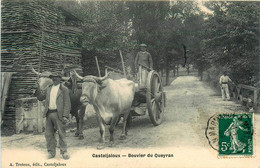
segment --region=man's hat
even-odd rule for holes
[[[147,45],[143,43],[138,46],[142,47],[147,47]]]
[[[54,72],[50,74],[49,77],[51,78],[56,77],[60,77],[61,79],[62,75],[61,73]]]

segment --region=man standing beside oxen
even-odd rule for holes
[[[47,144],[48,158],[50,159],[55,157],[56,153],[56,146],[57,142],[55,136],[56,131],[58,131],[59,137],[60,152],[62,156],[65,160],[69,159],[69,155],[67,151],[67,147],[65,131],[65,126],[68,121],[69,116],[71,108],[71,104],[69,95],[69,91],[67,87],[60,83],[62,75],[58,73],[52,73],[50,76],[53,82],[53,85],[49,86],[47,89],[46,99],[45,104],[45,109],[42,117],[46,117],[46,125],[45,136]]]

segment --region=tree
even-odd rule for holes
[[[164,40],[165,35],[163,31],[164,29],[164,23],[166,18],[168,14],[169,6],[169,2],[127,2],[127,5],[129,9],[129,14],[131,22],[133,26],[134,32],[134,36],[137,41],[138,44],[142,43],[146,43],[148,45],[148,49],[151,54],[153,57],[153,61],[158,63],[154,65],[154,68],[158,70],[161,69],[161,65],[163,65],[163,61],[165,53],[165,38]]]
[[[82,26],[83,32],[82,36],[83,66],[85,74],[97,74],[95,60],[94,56],[98,56],[99,61],[102,72],[104,72],[104,66],[107,65],[114,67],[121,67],[119,54],[119,49],[132,48],[133,42],[129,40],[131,37],[130,33],[131,31],[131,26],[129,26],[129,19],[127,13],[126,15],[127,9],[125,6],[125,2],[112,2],[90,1],[84,1],[80,3],[80,4],[74,1],[62,1],[58,3],[58,4],[82,20]]]
[[[240,83],[246,83],[254,76],[259,79],[258,72],[259,74],[259,55],[258,57],[259,49],[259,22],[260,18],[259,11],[259,2],[210,2],[206,5],[214,11],[214,15],[210,16],[206,23],[207,30],[207,37],[205,40],[205,48],[207,51],[207,59],[214,65],[218,67],[225,67],[225,71],[226,70],[230,71],[232,77]]]

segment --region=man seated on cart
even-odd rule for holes
[[[151,54],[148,52],[146,50],[147,45],[145,44],[141,44],[140,47],[141,51],[137,53],[135,60],[135,65],[138,70],[137,76],[138,84],[139,89],[145,89],[146,87],[146,85],[148,73],[150,71],[153,69],[153,63]]]

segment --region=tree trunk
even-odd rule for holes
[[[169,69],[170,68],[166,67],[166,85],[170,84],[169,83]]]
[[[179,65],[178,63],[176,67],[177,75],[178,77],[179,75]]]
[[[173,68],[173,75],[176,76],[176,65],[174,63]]]
[[[203,69],[204,68],[200,67],[198,69],[198,77],[199,75],[201,82],[203,79]]]
[[[210,73],[207,71],[207,80],[210,81],[211,81]]]
[[[187,65],[187,73],[189,76],[190,72],[190,67],[188,63]]]
[[[159,74],[160,74],[163,85],[165,85],[165,81],[163,76],[164,76],[163,72],[164,74],[163,70],[164,72],[164,67],[162,66],[160,71]]]
[[[170,84],[169,83],[169,70],[170,72],[169,63],[169,57],[170,56],[166,55],[166,62],[165,66],[166,64],[165,70],[166,68],[166,85]]]

